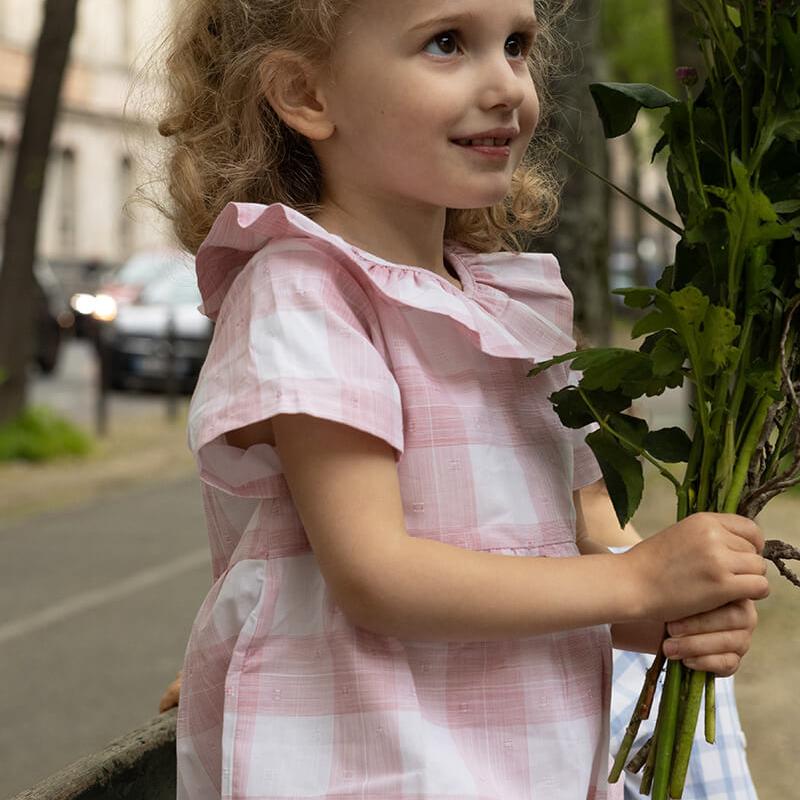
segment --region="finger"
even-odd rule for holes
[[[734,674],[738,669],[741,663],[741,657],[735,653],[727,653],[704,657],[684,660],[683,664],[693,670],[712,673],[718,677],[728,677]]]
[[[769,596],[770,592],[769,582],[764,575],[756,575],[749,573],[731,576],[730,583],[726,586],[727,602],[741,599],[762,600]]]
[[[714,514],[714,516],[726,530],[752,545],[759,554],[763,551],[765,542],[763,532],[757,523],[743,516],[732,514]]]
[[[767,562],[762,556],[752,552],[748,553],[736,552],[730,555],[729,565],[732,573],[738,575],[750,575],[765,576],[767,573]]]
[[[757,622],[757,611],[754,603],[749,600],[738,600],[714,610],[668,623],[668,632],[671,637],[679,637],[735,629],[754,629]]]
[[[742,657],[749,649],[752,638],[752,631],[748,629],[730,630],[666,639],[663,645],[664,654],[671,660],[683,660],[702,657],[724,653],[735,653]]]

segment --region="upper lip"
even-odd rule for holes
[[[463,140],[488,139],[513,139],[517,137],[520,131],[515,128],[496,128],[484,132],[461,136],[454,137],[454,141]]]

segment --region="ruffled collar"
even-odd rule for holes
[[[458,324],[481,350],[490,355],[540,361],[573,349],[572,325],[572,296],[561,279],[557,261],[551,254],[507,253],[479,254],[454,242],[445,242],[446,259],[459,276],[463,291],[438,274],[424,268],[390,262],[349,243],[299,212],[282,204],[229,203],[216,219],[196,258],[197,278],[203,301],[201,312],[215,320],[229,287],[253,255],[270,243],[282,239],[304,239],[345,265],[357,268],[355,272],[367,280],[369,286],[390,303],[446,316]]]

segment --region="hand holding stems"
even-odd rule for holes
[[[737,671],[743,657],[749,649],[758,617],[754,600],[742,599],[713,610],[672,622],[667,625],[668,638],[663,643],[663,653],[669,660],[681,660],[685,666],[695,671],[712,673],[719,677],[728,677]]]
[[[764,547],[764,537],[758,525],[751,520],[733,514],[700,513],[691,515],[635,546],[619,557],[629,560],[639,581],[640,617],[668,622],[700,615],[742,600],[758,600],[769,596],[769,585],[765,576],[766,563],[761,554]],[[733,612],[711,616],[711,625],[732,619]]]
[[[735,672],[750,643],[757,618],[754,601],[769,595],[765,561],[762,556],[765,540],[757,524],[744,517],[730,514],[702,513],[691,515],[623,554],[633,560],[643,581],[644,616],[667,621],[667,636],[649,673],[608,780],[617,781],[641,721],[647,717],[665,654],[675,663],[679,658],[690,671],[682,673],[679,663],[669,665],[653,738],[628,766],[637,771],[644,765],[641,793],[665,797],[671,779],[671,797],[681,797],[703,685],[707,692],[706,738],[713,742],[713,675],[729,676]],[[680,710],[679,699],[685,693],[686,707]]]

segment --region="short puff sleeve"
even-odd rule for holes
[[[371,302],[347,266],[303,240],[282,241],[258,251],[234,280],[220,308],[212,344],[191,403],[189,419],[189,444],[196,458],[202,480],[232,494],[251,497],[270,496],[270,481],[283,480],[276,449],[268,445],[256,445],[244,451],[226,444],[224,433],[282,414],[305,414],[341,423],[383,439],[394,448],[396,461],[403,452],[402,408],[399,387],[384,358],[382,334]]]

